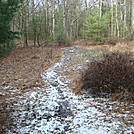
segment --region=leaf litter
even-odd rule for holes
[[[73,63],[70,67],[67,65],[74,61],[69,60],[75,56],[81,56],[77,53],[79,48],[75,46],[72,47],[64,48],[62,56],[60,61],[46,71],[41,75],[45,82],[45,87],[39,88],[34,88],[34,91],[25,92],[19,101],[14,104],[13,107],[14,111],[11,112],[12,122],[8,122],[11,127],[6,129],[7,134],[17,133],[24,134],[28,133],[29,134],[70,134],[70,133],[74,134],[78,133],[79,134],[112,134],[121,133],[128,134],[134,132],[134,126],[133,121],[134,115],[133,110],[134,112],[134,104],[127,104],[116,102],[111,102],[108,98],[104,99],[105,98],[100,98],[96,99],[91,97],[90,95],[83,91],[81,95],[73,93],[69,86],[70,80],[63,72],[69,72],[69,68],[70,70],[71,72],[76,71],[83,68],[86,62],[90,62],[85,59],[81,60],[78,60],[78,63],[74,62],[76,66],[72,68]]]

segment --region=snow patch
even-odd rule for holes
[[[118,120],[120,117],[129,116],[129,112],[124,115],[111,113],[107,113],[98,109],[97,106],[104,107],[105,104],[100,103],[96,101],[91,97],[85,97],[85,95],[80,95],[80,96],[73,94],[69,88],[68,89],[68,84],[69,80],[67,80],[65,76],[61,76],[60,71],[62,71],[64,65],[66,65],[68,61],[71,56],[75,55],[75,50],[79,48],[73,47],[69,47],[64,49],[63,55],[59,63],[57,63],[52,67],[42,74],[43,79],[47,82],[47,87],[43,89],[39,89],[33,92],[26,93],[24,97],[21,101],[16,104],[15,111],[11,114],[13,114],[14,123],[15,127],[13,130],[8,130],[8,134],[15,132],[15,133],[24,134],[26,133],[31,134],[60,134],[64,133],[69,134],[109,134],[122,133],[120,132],[126,133],[134,131],[134,126],[128,126]],[[82,65],[81,66],[75,69],[79,69]]]

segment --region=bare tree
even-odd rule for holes
[[[131,19],[132,23],[132,37],[134,40],[134,0],[132,0],[132,15]]]

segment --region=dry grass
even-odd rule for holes
[[[81,77],[81,81],[82,85],[81,89],[85,89],[89,90],[90,88],[90,92],[93,94],[100,95],[103,93],[119,93],[122,98],[126,96],[129,100],[130,98],[134,101],[133,95],[131,96],[134,90],[134,61],[132,57],[133,55],[130,53],[125,53],[113,52],[115,53],[111,53],[105,54],[103,55],[103,59],[99,60],[95,62],[92,62],[87,65],[87,69],[83,71],[83,73]]]
[[[93,46],[95,45],[88,45],[84,43],[86,42],[82,40],[81,39],[79,43],[79,41],[76,42],[76,45],[80,46],[78,47],[82,49],[88,49],[86,50],[93,49],[104,50],[104,52],[113,53],[111,52],[116,53],[132,53],[131,56],[133,56],[134,52],[134,41],[129,42],[117,43],[117,44],[113,46],[114,45],[106,45],[108,44],[103,45],[99,45]],[[79,92],[80,90],[81,85],[82,87],[81,80],[81,76],[83,72],[83,70],[78,70],[77,72],[69,73],[71,77],[72,81],[70,84],[72,86],[70,86],[74,92]],[[121,100],[126,97],[131,96],[132,96],[131,93],[123,91],[122,94],[122,95],[119,93],[114,94],[113,97],[114,100]],[[103,79],[106,76],[102,76]],[[100,57],[99,54],[98,57]],[[123,71],[126,72],[126,70]],[[83,44],[82,42],[83,41]],[[132,58],[133,60],[133,57]]]
[[[45,84],[42,78],[41,79],[41,74],[47,69],[55,64],[60,59],[61,53],[61,48],[59,47],[46,47],[40,46],[42,47],[35,47],[31,46],[29,47],[17,48],[13,51],[6,57],[0,58],[0,92],[0,133],[7,133],[1,127],[5,125],[6,128],[9,129],[10,125],[8,125],[8,122],[12,122],[11,118],[10,117],[10,113],[14,110],[10,107],[19,100],[19,96],[23,96],[23,93],[36,90],[36,87],[44,87]],[[3,88],[6,87],[8,88]]]
[[[69,85],[68,85],[70,89],[72,89],[73,92],[78,93],[78,91],[74,89],[77,89],[78,85],[78,83],[77,82],[81,75],[80,72],[81,74],[81,69],[75,70],[74,69],[76,66],[77,64],[77,67],[79,62],[84,60],[84,57],[76,55],[71,57],[70,56],[69,63],[66,64],[66,67],[65,65],[62,71],[62,75],[65,75],[70,81]]]
[[[0,59],[0,75],[2,79],[0,80],[1,88],[0,91],[5,90],[1,87],[7,87],[8,86],[12,88],[6,89],[7,90],[17,89],[23,91],[30,89],[34,87],[40,87],[44,85],[44,82],[41,77],[41,73],[42,73],[48,68],[53,65],[53,64],[59,60],[61,54],[61,50],[60,48],[52,47],[28,47],[24,48],[18,48],[11,52],[12,53],[8,56]],[[7,98],[4,96],[0,98]]]
[[[95,41],[87,39],[82,39],[80,40],[75,41],[72,43],[77,45],[84,46],[91,46],[102,45],[102,43],[96,43]]]
[[[77,45],[81,48],[86,49],[91,49],[92,48],[97,49],[95,48],[100,49],[102,49],[114,52],[118,51],[121,52],[130,52],[134,53],[134,41],[125,42],[119,43],[118,43],[115,45],[103,44],[105,45],[86,45],[86,43],[84,43],[85,41],[82,43],[75,44]],[[90,44],[90,41],[89,42]]]
[[[114,52],[116,51],[123,52],[130,52],[134,53],[134,41],[130,41],[132,42],[128,42],[118,43],[114,46],[110,46],[107,48],[111,51],[115,51]]]

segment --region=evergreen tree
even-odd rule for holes
[[[66,28],[65,30],[64,18],[62,18],[62,13],[63,15],[62,10],[58,10],[60,11],[57,11],[57,13],[55,17],[56,17],[55,33],[54,38],[55,36],[55,41],[59,42],[59,45],[63,43],[67,43],[70,42],[69,37],[68,39]]]
[[[11,29],[10,23],[12,20],[16,12],[19,7],[21,2],[23,1],[21,0],[0,0],[0,56],[3,55],[4,52],[11,50],[12,46],[13,48],[12,42],[13,40],[16,36],[17,32],[12,32]]]
[[[82,30],[84,38],[93,39],[97,42],[101,42],[101,41],[105,40],[105,39],[108,35],[108,25],[110,21],[110,16],[109,12],[104,13],[100,18],[99,11],[99,9],[95,8],[96,9],[92,9],[92,11],[88,14],[86,23],[83,25],[83,29]]]

